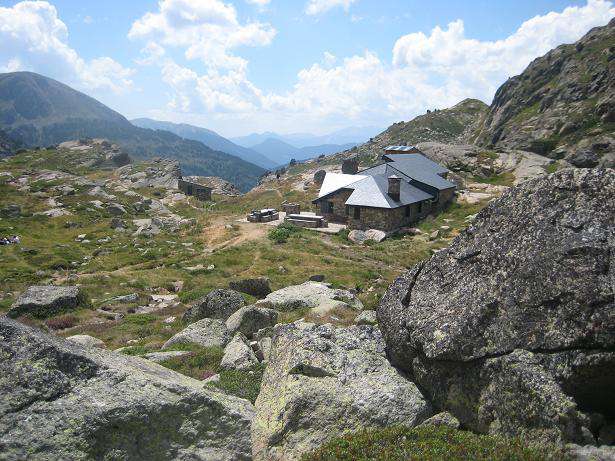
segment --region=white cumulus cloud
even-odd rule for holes
[[[158,42],[163,46],[184,47],[186,59],[201,59],[208,67],[235,69],[245,67],[246,61],[232,53],[233,49],[240,46],[262,46],[270,44],[277,32],[270,25],[257,22],[240,23],[234,6],[218,0],[161,0],[157,12],[149,12],[133,23],[128,36],[133,39],[145,38]]]
[[[106,56],[87,61],[68,45],[68,30],[66,25],[58,16],[56,8],[46,1],[23,1],[11,7],[0,7],[0,68],[6,71],[31,70],[56,78],[84,89],[106,89],[118,93],[130,88],[132,84],[130,77],[134,71]]]
[[[259,35],[268,29],[255,24],[256,31],[238,23],[234,10],[223,4],[207,15],[231,30],[236,39],[221,45],[215,41],[204,47],[201,32],[192,31],[195,22],[200,23],[196,13],[175,11],[175,20],[183,25],[175,36],[165,30],[168,20],[157,14],[137,26],[156,30],[163,43],[182,46],[188,58],[196,58],[189,36],[194,37],[208,53],[207,72],[200,74],[167,58],[162,66],[163,80],[171,87],[170,118],[189,120],[223,130],[232,120],[241,126],[241,131],[275,129],[281,131],[310,130],[325,131],[350,125],[380,125],[397,120],[408,120],[428,109],[448,107],[468,97],[480,98],[489,104],[497,88],[509,77],[519,73],[534,59],[560,44],[575,42],[592,27],[606,24],[615,14],[612,2],[604,0],[589,0],[584,6],[568,8],[529,19],[508,37],[494,41],[477,40],[467,36],[461,19],[444,26],[436,27],[428,33],[413,33],[400,37],[392,47],[391,57],[384,58],[369,50],[358,55],[341,58],[324,51],[322,60],[298,72],[295,84],[287,91],[263,91],[248,79],[248,62],[233,53],[231,43],[268,43],[273,37],[265,39]],[[236,38],[244,35],[250,38]]]
[[[341,7],[348,12],[349,6],[357,0],[309,0],[306,6],[305,10],[308,15],[316,15],[324,13],[332,9],[337,7]]]

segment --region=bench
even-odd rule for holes
[[[314,215],[291,214],[286,216],[285,221],[295,225],[299,227],[311,228],[315,228],[328,227],[328,224],[325,218],[321,216]]]

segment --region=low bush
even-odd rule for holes
[[[71,314],[62,315],[57,317],[51,318],[46,320],[45,323],[47,327],[53,330],[60,330],[73,327],[78,323],[77,317]]]
[[[429,426],[416,428],[398,427],[365,430],[334,439],[315,451],[302,457],[302,461],[343,461],[347,460],[404,461],[410,460],[423,461],[463,461],[467,460],[484,461],[533,461],[568,460],[560,448],[546,444],[531,446],[519,438],[508,438],[476,434],[468,431],[455,430],[450,428]]]
[[[248,400],[254,403],[260,391],[265,365],[259,364],[245,370],[224,370],[220,371],[220,380],[212,384],[222,390],[228,394],[234,395]]]
[[[269,232],[268,238],[276,243],[281,244],[286,242],[291,235],[298,233],[302,230],[301,229],[291,224],[286,223],[282,223],[277,227]]]

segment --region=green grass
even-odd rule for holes
[[[223,356],[223,349],[220,347],[201,347],[193,345],[176,345],[180,347],[172,347],[167,350],[187,350],[191,353],[186,356],[173,358],[160,363],[161,365],[190,377],[201,380],[211,376],[217,373]]]
[[[249,400],[250,402],[254,403],[260,391],[263,374],[265,369],[265,365],[259,364],[245,370],[222,370],[220,373],[220,380],[212,385],[224,391],[225,393]]]
[[[333,439],[319,449],[302,457],[302,461],[458,461],[539,461],[554,460],[563,461],[567,459],[558,448],[546,445],[529,446],[518,438],[506,438],[476,434],[444,427],[430,427],[417,428],[393,427],[382,429],[364,430],[360,432]]]

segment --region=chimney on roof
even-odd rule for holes
[[[401,178],[395,175],[393,175],[388,177],[388,194],[393,200],[398,201],[400,200],[400,194]]]

